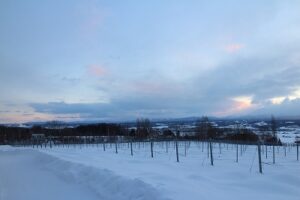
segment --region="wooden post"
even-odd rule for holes
[[[212,144],[210,140],[209,144],[210,150],[210,158],[211,164],[213,167],[213,157]]]
[[[177,138],[175,141],[176,153],[177,162],[179,162],[179,158],[178,149],[178,143]]]
[[[286,145],[284,145],[284,154],[286,158]]]
[[[50,137],[50,148],[52,148],[52,136],[50,135],[49,139]]]
[[[258,155],[259,167],[259,171],[262,175],[262,168],[261,155],[261,147],[259,142],[258,145]]]
[[[236,161],[238,164],[238,142],[236,145]]]
[[[117,140],[115,142],[115,153],[118,154],[118,151]]]
[[[299,161],[299,144],[297,143],[296,147],[297,145],[297,161]]]
[[[151,140],[150,144],[151,148],[151,156],[153,159],[153,142]]]
[[[185,150],[185,158],[187,154],[187,144],[185,140],[184,144]]]
[[[133,153],[132,142],[130,142],[131,155],[132,157],[133,155]]]
[[[275,146],[273,144],[273,164],[275,164]]]

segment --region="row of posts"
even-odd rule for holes
[[[207,154],[210,159],[210,163],[213,167],[214,164],[213,151],[213,143],[212,141],[208,141],[207,150]],[[263,174],[262,165],[262,151],[261,144],[259,143],[257,144],[258,154],[258,160],[259,172]],[[179,157],[178,142],[177,137],[174,142],[175,142],[176,157],[176,161],[179,162]],[[150,140],[150,146],[151,156],[153,159],[154,155],[154,142]],[[239,144],[236,144],[236,162],[240,161],[239,160]],[[273,164],[275,164],[275,146],[272,146],[272,154],[273,152],[272,158]],[[133,146],[132,141],[127,144],[130,148],[131,156],[133,156]],[[297,157],[297,161],[299,161],[299,144],[297,143],[296,147]],[[34,145],[40,145],[41,149],[43,144],[40,142],[36,141],[32,144],[34,149]],[[115,153],[118,154],[118,143],[119,142],[115,141]],[[267,159],[268,157],[268,147],[269,146],[265,145],[265,155]],[[184,144],[185,148],[184,152],[186,157],[187,147],[186,141]],[[106,144],[107,143],[103,142],[103,150],[106,151]],[[166,151],[168,154],[168,142],[166,142]],[[243,152],[243,146],[245,145],[240,145],[241,153]],[[220,148],[221,143],[219,143],[219,153],[221,153],[221,146]],[[51,139],[49,145],[51,149],[52,147],[52,143]],[[284,146],[284,151],[286,157],[286,146]],[[203,150],[203,144],[202,146],[202,152]],[[45,142],[45,146],[46,148],[46,144]]]

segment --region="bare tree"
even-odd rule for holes
[[[271,125],[270,123],[271,128],[270,126],[272,133],[272,135],[274,139],[277,138],[277,123],[275,118],[272,114],[271,119]]]
[[[137,129],[136,132],[136,137],[139,138],[145,138],[149,137],[152,133],[152,126],[150,120],[146,118],[138,118],[136,122]]]
[[[208,117],[207,116],[203,116],[201,119],[196,122],[196,135],[198,138],[199,139],[206,139],[210,138],[210,139],[214,137],[214,133],[212,125],[209,121]]]

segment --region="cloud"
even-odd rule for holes
[[[184,116],[189,113],[183,113],[187,110],[191,110],[191,105],[186,105],[184,106],[173,99],[168,97],[146,96],[132,96],[125,99],[115,99],[108,103],[70,103],[60,102],[38,103],[31,103],[30,105],[34,110],[34,112],[55,115],[77,115],[84,119],[98,119],[121,120],[132,120],[136,118],[141,116],[153,118],[166,117],[175,117]]]
[[[280,104],[284,101],[286,97],[273,97],[275,98],[271,98],[270,100],[272,103],[273,104]]]
[[[299,107],[300,109],[300,98],[299,98],[292,100],[286,99],[282,102],[279,104],[267,104],[262,108],[250,113],[250,114],[255,115],[270,115],[272,114],[276,116],[300,116]]]
[[[60,114],[90,114],[92,115],[98,112],[105,111],[103,110],[107,111],[105,105],[107,104],[97,103],[75,103],[55,102],[50,102],[48,103],[31,103],[30,105],[36,112],[41,113]]]
[[[88,65],[87,68],[87,72],[90,76],[99,77],[103,77],[108,74],[108,70],[104,67],[100,65],[92,64],[93,65]]]
[[[3,115],[1,114],[0,118],[1,122],[0,123],[9,123],[13,122],[14,123],[18,123],[34,121],[48,121],[53,120],[57,117],[51,115],[47,113],[31,113],[33,114],[25,113],[22,114],[18,113],[11,113],[11,112]]]
[[[211,115],[223,116],[255,113],[259,114],[264,113],[269,115],[271,112],[278,113],[281,105],[282,110],[281,114],[288,114],[292,109],[286,109],[286,102],[281,104],[276,107],[271,106],[270,100],[279,97],[296,97],[300,86],[300,69],[297,62],[291,62],[290,58],[297,54],[297,49],[292,49],[288,48],[274,54],[254,55],[246,57],[239,56],[232,60],[221,63],[213,69],[202,72],[189,79],[184,79],[179,81],[165,74],[160,74],[160,71],[146,71],[140,74],[136,73],[126,79],[121,76],[116,79],[109,81],[100,81],[101,85],[96,85],[95,94],[97,94],[97,88],[101,91],[105,91],[109,96],[109,100],[105,103],[67,103],[62,100],[62,102],[34,103],[29,105],[38,113],[48,113],[54,115],[77,115],[84,119],[99,119],[122,120],[134,119],[137,117],[142,116],[151,118]],[[91,76],[101,77],[105,76],[105,68],[97,65],[92,65],[88,67]],[[298,104],[294,104],[293,109],[297,108]],[[294,111],[290,113],[296,114]]]
[[[237,43],[231,43],[233,44],[229,44],[224,47],[225,51],[229,53],[235,53],[239,51],[243,48],[245,47],[245,45]]]
[[[289,110],[284,110],[288,104],[298,105],[295,100],[300,97],[297,93],[300,87],[300,52],[299,3],[278,1],[270,3],[250,2],[246,6],[234,0],[226,3],[214,4],[210,2],[202,2],[198,4],[181,3],[172,5],[161,3],[150,5],[157,9],[155,17],[143,2],[118,4],[112,1],[105,3],[98,1],[83,2],[77,7],[62,3],[63,7],[54,15],[48,8],[42,13],[36,13],[36,6],[30,6],[24,10],[22,4],[13,9],[3,5],[4,16],[3,21],[4,31],[0,38],[1,42],[0,50],[7,53],[0,55],[0,79],[1,101],[10,102],[22,105],[29,104],[35,112],[63,118],[68,114],[85,118],[133,118],[140,115],[155,117],[172,117],[196,115],[233,115],[248,112],[252,112],[254,108],[263,112],[270,112],[282,106],[282,112],[288,114]],[[1,102],[0,109],[12,112],[17,108],[5,106]],[[45,30],[40,28],[40,24],[44,24],[45,19],[51,19]],[[12,26],[16,21],[29,26]],[[251,97],[251,99],[242,99],[236,97]],[[57,23],[58,18],[67,19]],[[58,6],[48,1],[53,8]],[[22,15],[16,15],[17,10]],[[19,16],[28,16],[23,19]]]
[[[243,97],[238,97],[232,98],[230,103],[227,106],[222,108],[221,110],[214,113],[217,116],[228,116],[233,115],[239,113],[239,114],[247,112],[250,110],[253,110],[256,106],[252,101],[252,97],[250,96],[241,96]]]

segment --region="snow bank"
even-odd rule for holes
[[[81,164],[77,164],[67,161],[39,152],[32,150],[16,150],[11,147],[0,147],[0,199],[7,200],[25,200],[70,199],[77,199],[125,200],[156,200],[165,199],[151,186],[137,179],[130,179],[118,176],[108,170],[103,170],[90,167]],[[61,193],[54,198],[56,192]]]
[[[53,172],[53,173],[62,178],[67,182],[78,183],[86,186],[93,190],[99,197],[99,199],[112,200],[151,200],[162,199],[159,194],[154,188],[138,179],[134,179],[132,180],[116,175],[110,171],[105,169],[97,169],[93,167],[83,165],[66,161],[47,155],[43,154],[39,154],[37,157],[38,161],[42,163],[42,167]]]

